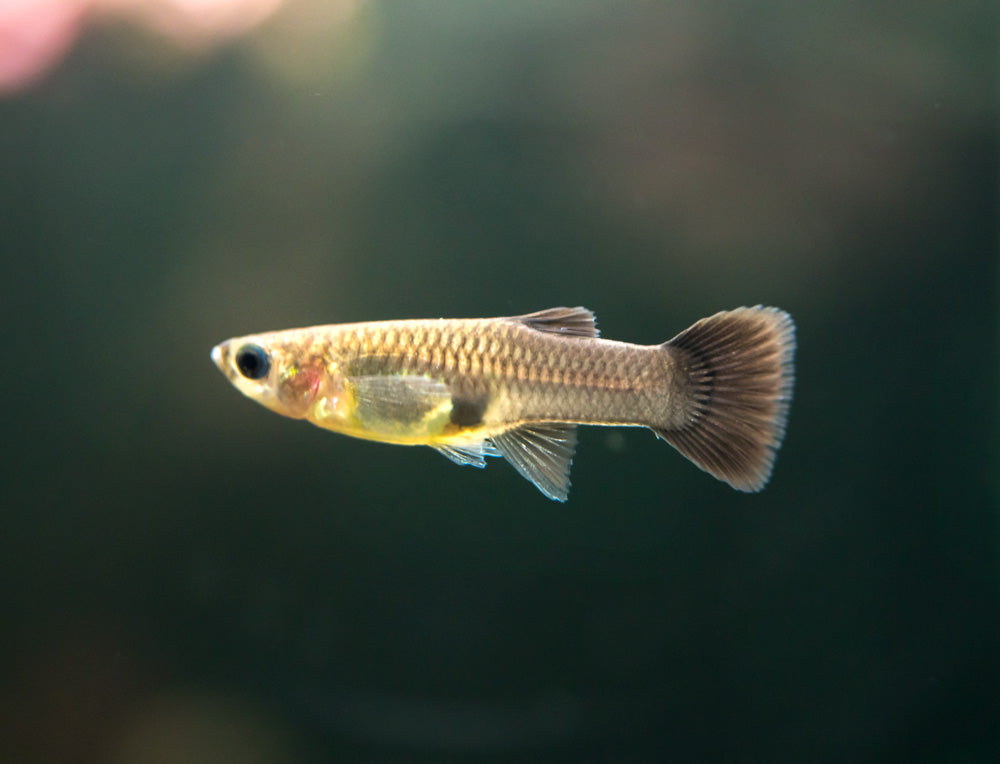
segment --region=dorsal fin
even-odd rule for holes
[[[570,336],[591,337],[599,337],[599,331],[596,326],[596,316],[589,310],[580,306],[571,308],[563,307],[552,308],[512,318],[538,331]]]

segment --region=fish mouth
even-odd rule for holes
[[[227,341],[213,347],[211,351],[211,359],[213,362],[221,371],[225,372],[224,364],[227,353],[226,353],[229,343]]]

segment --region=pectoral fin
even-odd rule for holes
[[[449,422],[452,408],[452,397],[449,388],[439,380],[417,375],[378,375],[352,377],[348,378],[348,386],[354,400],[354,415],[362,427],[370,432],[402,436],[415,436],[436,434]]]
[[[520,474],[535,485],[548,498],[558,501],[566,501],[570,485],[570,468],[577,440],[576,425],[561,423],[534,423],[521,426],[492,437],[495,446]]]

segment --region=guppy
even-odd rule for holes
[[[703,470],[741,491],[759,491],[767,482],[784,434],[792,392],[795,331],[791,316],[778,308],[758,306],[721,312],[701,320],[663,344],[643,346],[599,338],[593,312],[581,307],[560,307],[515,317],[386,321],[309,327],[233,338],[214,347],[210,357],[240,392],[275,412],[352,436],[395,444],[431,446],[458,464],[485,467],[485,456],[503,456],[550,500],[566,501],[578,424],[647,427]]]

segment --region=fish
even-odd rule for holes
[[[641,345],[600,338],[594,313],[584,307],[558,307],[518,316],[477,319],[394,320],[317,326],[239,336],[220,343],[211,350],[212,361],[241,393],[276,413],[354,437],[393,444],[430,446],[457,464],[483,468],[488,457],[503,457],[550,500],[567,501],[578,425],[645,427],[704,471],[742,492],[757,492],[767,484],[785,433],[794,380],[795,324],[787,311],[759,305],[720,312],[698,321],[663,344]]]

